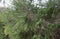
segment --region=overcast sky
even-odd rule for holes
[[[11,1],[13,0],[5,0],[5,6],[8,7],[8,4],[10,6],[11,5]],[[0,7],[4,7],[4,3],[3,2],[4,0],[2,0],[0,4]]]
[[[5,3],[6,2],[5,6],[8,7],[8,4],[10,6],[11,5],[11,1],[13,0],[5,0]],[[0,4],[0,7],[4,7],[3,1],[4,1],[4,0],[3,0],[2,0]],[[39,2],[37,0],[33,0],[36,2],[34,2],[35,4]],[[48,0],[42,0],[42,2],[46,2]]]

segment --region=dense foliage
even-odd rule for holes
[[[40,3],[35,5],[37,6],[35,6],[33,3],[35,2],[32,0],[27,0],[29,1],[25,0],[13,0],[13,3],[11,3],[15,6],[11,8],[4,8],[0,13],[0,39],[60,39],[59,36],[60,38],[60,10],[59,12],[60,8],[60,3],[59,5],[60,0],[49,0],[45,3],[41,3],[41,0],[37,1]],[[40,7],[37,7],[38,6]]]

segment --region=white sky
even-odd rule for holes
[[[13,0],[5,0],[5,3],[6,1],[5,7],[8,7],[8,4],[10,6],[11,5],[11,1]],[[0,7],[4,7],[3,0],[2,0],[0,4]],[[39,2],[37,0],[33,0],[36,2],[34,2],[35,4]],[[45,2],[49,0],[47,0],[42,0],[42,2]]]
[[[3,6],[8,7],[8,4],[10,6],[11,5],[11,1],[13,0],[5,0],[5,4],[5,6],[3,2],[4,0],[2,0],[0,4],[0,7],[5,7]]]

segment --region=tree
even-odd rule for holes
[[[5,38],[4,39],[55,39],[55,35],[56,33],[55,33],[55,29],[60,28],[60,24],[59,23],[55,23],[56,17],[59,14],[59,11],[58,11],[59,10],[58,8],[59,8],[59,4],[58,3],[60,2],[58,0],[49,0],[46,4],[44,3],[44,4],[41,4],[41,0],[39,0],[40,3],[38,5],[35,6],[34,4],[32,4],[34,1],[33,0],[13,0],[13,3],[12,3],[14,5],[14,9],[13,8],[10,9],[9,7],[8,9],[4,9],[3,12],[0,13],[0,20],[2,22],[2,26],[0,26],[1,28],[0,29],[3,29],[1,30],[1,33],[4,33],[2,35],[0,35],[1,36],[1,39]],[[41,6],[41,7],[37,7],[39,5],[39,6]],[[56,1],[58,2],[56,3]],[[58,6],[56,7],[56,6]],[[43,8],[43,7],[45,7]],[[0,24],[1,25],[1,23]],[[4,31],[2,32],[2,31]],[[45,5],[44,5],[45,4]],[[43,5],[43,6],[42,5]],[[58,8],[57,8],[58,7]],[[58,14],[57,14],[58,13]]]

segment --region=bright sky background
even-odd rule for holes
[[[11,1],[13,0],[5,0],[5,8],[6,6],[7,8],[9,4],[9,7],[11,5]],[[4,7],[4,3],[3,2],[4,0],[2,0],[0,4],[0,7]]]
[[[6,1],[5,7],[8,7],[8,4],[10,6],[11,5],[11,1],[13,0],[5,0],[5,3]],[[0,4],[0,7],[4,7],[3,0],[2,0]],[[49,0],[42,0],[43,3]],[[35,0],[33,0],[36,2],[34,2],[35,4],[39,1]]]

